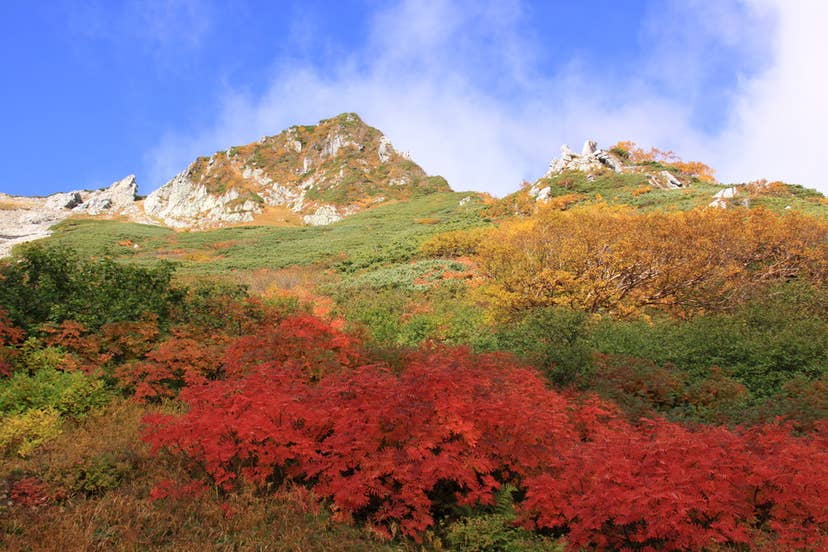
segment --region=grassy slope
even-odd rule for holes
[[[554,177],[539,180],[537,188],[550,186],[550,198],[575,194],[582,196],[582,201],[589,202],[599,199],[614,204],[626,204],[645,211],[654,210],[686,210],[709,205],[716,193],[730,185],[708,183],[696,180],[688,187],[680,189],[666,190],[654,188],[648,184],[646,175],[634,173],[619,174],[608,172],[589,181],[584,173],[574,172],[566,172]],[[765,207],[775,211],[782,211],[788,207],[812,216],[828,216],[828,211],[824,196],[813,190],[794,185],[787,185],[781,195],[755,194],[749,197],[750,207]],[[521,190],[505,197],[502,201],[507,206],[520,201],[522,196],[526,196],[526,190]],[[740,196],[731,201],[735,205],[740,205],[746,196]]]
[[[345,271],[408,260],[423,239],[438,232],[484,224],[479,212],[480,202],[476,199],[461,207],[458,202],[470,193],[439,193],[362,212],[330,226],[293,228],[289,227],[252,226],[196,232],[176,232],[159,227],[110,221],[68,220],[54,227],[54,235],[46,240],[46,244],[77,249],[83,255],[110,255],[115,258],[140,263],[146,263],[164,259],[181,263],[180,272],[191,274],[216,274],[265,268],[276,269],[296,265],[311,265],[335,266]]]

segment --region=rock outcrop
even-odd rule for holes
[[[627,157],[616,151],[600,149],[597,142],[593,140],[587,140],[582,147],[580,154],[576,154],[567,144],[562,145],[560,157],[553,159],[544,175],[528,188],[528,195],[537,201],[546,201],[553,195],[550,183],[563,174],[569,172],[576,172],[585,173],[587,181],[591,181],[600,176],[609,173],[621,173],[640,174],[652,188],[669,190],[685,188],[692,177],[685,175],[678,176],[672,172],[662,169],[660,165],[651,166],[641,163],[637,164],[629,161]]]
[[[577,171],[589,173],[610,170],[617,172],[622,172],[624,164],[621,158],[609,151],[598,149],[596,141],[586,140],[580,155],[574,153],[567,144],[561,145],[561,156],[551,162],[549,168],[543,178],[548,178],[562,173],[566,171]]]
[[[397,152],[390,140],[379,131],[363,123],[356,114],[350,113],[322,121],[318,125],[292,127],[276,136],[264,137],[255,143],[231,148],[196,160],[169,182],[148,196],[144,204],[145,213],[160,223],[177,228],[209,228],[254,221],[270,209],[285,210],[306,224],[317,225],[331,224],[348,215],[386,200],[403,199],[415,194],[450,190],[444,180],[438,177],[430,177],[404,154]]]
[[[58,193],[45,197],[23,197],[0,194],[0,257],[8,255],[13,247],[18,244],[46,237],[51,233],[50,228],[55,224],[67,218],[77,215],[105,216],[138,215],[139,211],[135,203],[137,191],[137,184],[133,174],[105,188],[91,191],[87,190]]]

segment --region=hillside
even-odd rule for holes
[[[565,148],[546,174],[506,198],[450,191],[391,149],[377,131],[346,115],[203,158],[141,204],[128,178],[126,200],[91,214],[107,190],[51,198],[7,199],[15,216],[31,216],[51,201],[50,237],[18,246],[0,269],[0,549],[528,551],[637,550],[824,550],[828,545],[825,467],[828,457],[828,207],[822,194],[780,183],[718,184],[707,166],[628,146],[601,150],[589,141],[580,155]],[[140,206],[166,205],[168,222],[133,218]]]
[[[434,234],[484,224],[480,211],[482,204],[477,194],[444,192],[430,194],[407,201],[393,202],[354,214],[344,220],[324,226],[296,227],[248,226],[189,232],[177,232],[162,227],[115,221],[83,220],[67,220],[55,226],[53,236],[45,241],[46,245],[75,250],[86,256],[109,256],[115,259],[142,264],[165,260],[180,263],[182,272],[196,274],[225,274],[231,271],[283,268],[295,265],[312,265],[346,267],[352,270],[380,264],[404,261],[413,257],[420,243]]]
[[[399,153],[380,131],[367,125],[355,113],[346,113],[312,125],[294,126],[280,133],[243,146],[235,146],[207,157],[200,157],[162,187],[143,198],[137,196],[138,185],[134,176],[127,177],[106,188],[55,193],[47,197],[22,197],[0,194],[0,257],[8,255],[15,245],[49,236],[54,225],[66,219],[114,220],[156,225],[179,230],[198,230],[242,225],[287,226],[326,225],[367,209],[451,190],[443,177],[430,176],[404,153]]]
[[[322,225],[337,221],[350,214],[393,200],[407,199],[430,193],[450,191],[447,183],[441,177],[430,177],[406,155],[396,151],[389,140],[378,130],[367,125],[355,113],[346,113],[309,126],[294,126],[277,135],[265,137],[254,143],[230,148],[207,157],[200,157],[169,182],[148,196],[144,204],[145,212],[168,226],[178,228],[206,228],[238,223],[301,224]]]
[[[623,142],[607,150],[598,148],[595,141],[587,141],[579,155],[565,145],[561,147],[561,156],[551,161],[548,171],[534,182],[525,184],[521,189],[503,198],[492,212],[508,215],[533,211],[537,205],[551,203],[562,207],[600,201],[631,206],[643,210],[686,210],[695,208],[766,207],[777,211],[791,209],[819,216],[828,215],[828,200],[820,193],[802,186],[763,180],[754,182],[721,184],[715,180],[713,169],[700,162],[683,162],[674,152],[666,152],[653,148],[646,152],[631,142]]]

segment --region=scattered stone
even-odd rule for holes
[[[714,195],[714,199],[727,199],[734,198],[738,193],[736,187],[728,187],[721,190]]]

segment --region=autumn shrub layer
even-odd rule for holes
[[[440,349],[409,355],[396,372],[381,364],[369,364],[314,380],[282,363],[261,364],[243,377],[186,388],[180,396],[189,409],[181,416],[147,416],[145,438],[156,449],[164,449],[192,461],[193,476],[204,474],[227,493],[252,485],[262,491],[287,481],[307,485],[330,503],[340,519],[364,521],[389,536],[405,534],[416,538],[451,508],[491,504],[499,487],[508,483],[526,494],[518,508],[526,525],[565,536],[570,547],[692,549],[715,543],[732,544],[769,540],[785,546],[818,548],[827,544],[828,517],[822,500],[828,488],[824,475],[828,437],[823,423],[807,438],[793,437],[786,426],[771,425],[744,432],[715,428],[689,429],[657,419],[633,426],[604,402],[565,396],[547,389],[541,379],[503,355],[474,355],[463,349]]]
[[[624,316],[639,314],[648,309],[658,309],[681,315],[724,310],[760,293],[770,284],[800,279],[823,287],[828,279],[828,223],[797,214],[778,215],[766,210],[729,210],[709,209],[684,212],[661,212],[639,213],[626,208],[597,205],[565,211],[547,209],[528,219],[506,222],[487,236],[479,247],[480,268],[487,281],[484,290],[495,306],[509,312],[544,306],[565,306],[575,310]]]

